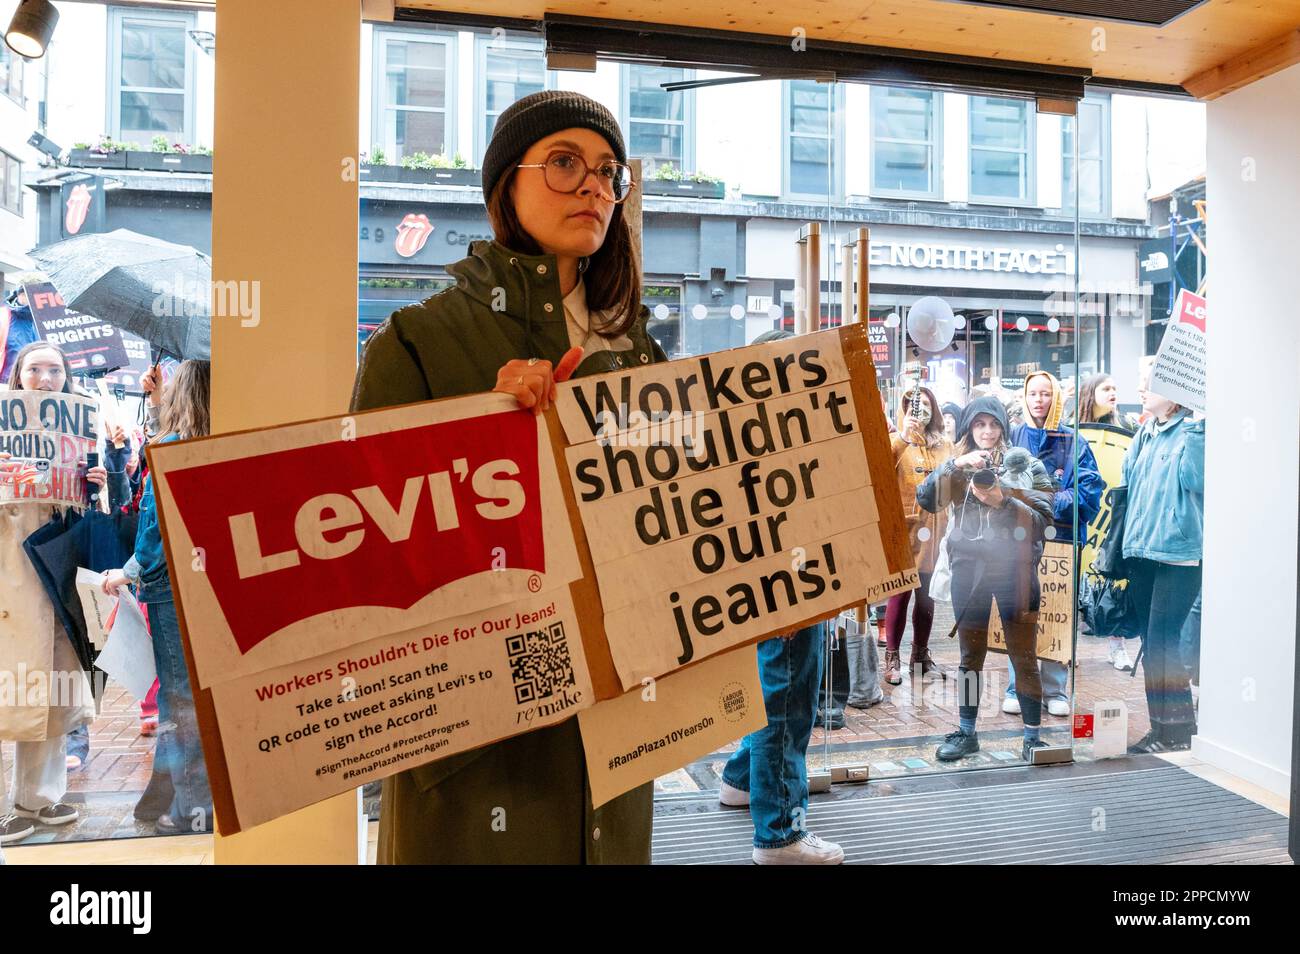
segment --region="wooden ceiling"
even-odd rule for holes
[[[1186,85],[1206,99],[1297,61],[1289,57],[1300,48],[1300,0],[1210,0],[1162,29],[976,6],[942,0],[803,0],[797,5],[785,0],[556,0],[396,0],[399,7],[454,11],[458,14],[533,19],[552,13],[787,36],[801,26],[808,38],[1092,69],[1095,77],[1167,85]]]

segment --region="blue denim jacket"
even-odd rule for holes
[[[1204,482],[1205,422],[1191,420],[1189,411],[1183,409],[1162,426],[1150,420],[1138,431],[1123,463],[1123,483],[1129,488],[1123,542],[1123,556],[1170,563],[1202,560]]]
[[[126,575],[133,577],[138,575],[137,596],[142,603],[156,602],[172,598],[169,574],[157,514],[152,475],[146,477],[140,503],[139,519],[133,554],[125,568]],[[159,443],[171,442],[178,439],[174,434],[161,439]]]

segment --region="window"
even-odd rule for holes
[[[376,29],[375,71],[372,141],[384,149],[391,163],[420,152],[432,155],[452,155],[456,148],[453,86],[455,37],[414,32]]]
[[[970,201],[1004,204],[1031,204],[1034,197],[1033,169],[1034,115],[1032,103],[1027,100],[974,96],[970,98]]]
[[[941,158],[942,124],[940,114],[941,93],[901,88],[873,87],[871,91],[872,156],[872,194],[928,198],[938,198],[941,191]]]
[[[783,125],[785,132],[785,195],[828,198],[828,174],[831,178],[830,195],[839,194],[840,166],[836,152],[838,143],[843,141],[838,129],[843,110],[835,108],[840,104],[831,97],[839,94],[838,87],[809,80],[786,81]]]
[[[694,171],[693,139],[691,125],[693,114],[693,96],[690,92],[664,90],[661,84],[691,79],[693,74],[683,69],[639,66],[629,64],[622,67],[623,109],[629,156],[644,159],[643,175],[650,175],[659,165],[669,165],[681,171]]]
[[[541,43],[491,36],[479,36],[478,40],[479,64],[476,74],[481,77],[479,107],[480,123],[477,131],[478,141],[476,158],[480,164],[500,113],[519,99],[553,86],[553,75],[546,70],[544,49]]]
[[[5,152],[0,152],[0,204],[6,210],[21,216],[23,214],[21,189],[22,185],[22,165],[19,160]]]
[[[162,135],[170,142],[194,143],[194,46],[186,35],[195,23],[191,14],[113,9],[112,14],[110,40],[109,124],[116,139],[147,145],[155,136]]]
[[[25,107],[23,92],[23,85],[25,65],[24,58],[14,53],[6,44],[0,43],[0,91],[20,105]]]
[[[1078,152],[1079,172],[1078,181],[1079,213],[1081,218],[1103,218],[1109,215],[1107,180],[1109,145],[1108,100],[1085,100],[1079,104],[1077,116],[1073,120],[1063,116],[1062,127],[1062,212],[1074,214],[1075,186],[1074,164],[1075,160],[1074,130],[1079,130]]]

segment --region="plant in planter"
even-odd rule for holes
[[[146,170],[195,172],[210,173],[212,166],[211,149],[201,152],[187,144],[171,140],[163,134],[157,134],[151,139],[151,150],[134,149],[128,152],[126,164],[128,168]]]
[[[139,149],[138,143],[117,141],[102,133],[94,143],[84,142],[75,143],[69,155],[69,165],[87,167],[109,167],[120,168],[125,165],[127,152],[132,149]]]
[[[720,178],[703,172],[685,173],[669,163],[658,164],[643,181],[645,194],[660,195],[682,195],[707,198],[722,198],[725,193],[725,185]]]

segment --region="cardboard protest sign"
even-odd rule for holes
[[[79,374],[97,374],[128,366],[130,362],[120,330],[100,318],[71,311],[66,308],[63,298],[50,282],[24,284],[24,291],[37,329],[42,339],[61,348],[72,371]]]
[[[1072,657],[1072,618],[1075,605],[1074,582],[1074,547],[1067,543],[1045,542],[1038,570],[1041,595],[1037,623],[1037,657],[1068,665]],[[988,648],[992,651],[1007,653],[1007,648],[1001,618],[997,611],[995,598],[993,611],[990,615]]]
[[[241,827],[253,826],[379,778],[506,737],[561,722],[595,701],[577,633],[576,613],[565,587],[502,606],[442,621],[436,625],[365,641],[343,650],[217,684],[212,691],[235,808]]]
[[[1207,303],[1205,298],[1183,289],[1179,293],[1151,370],[1150,390],[1170,400],[1203,413],[1206,411],[1206,337]]]
[[[854,326],[701,357],[578,379],[562,385],[558,409],[567,444],[566,459],[591,553],[604,616],[605,637],[624,690],[734,646],[791,630],[844,609],[917,585],[865,328]]]
[[[510,396],[487,394],[149,447],[148,452],[180,616],[195,674],[196,702],[223,832],[259,822],[360,784],[337,771],[317,773],[333,757],[413,743],[413,737],[435,730],[438,747],[419,746],[400,763],[378,756],[355,768],[359,778],[377,777],[568,717],[593,701],[567,585],[581,575],[568,508],[552,505],[564,498],[546,420],[518,408]],[[358,737],[345,745],[325,746],[351,731]],[[460,691],[455,706],[440,701],[446,691]]]
[[[731,650],[585,710],[578,714],[593,804],[595,808],[636,787],[682,767],[767,724],[766,712],[753,645]]]
[[[1088,526],[1086,542],[1080,557],[1080,564],[1084,571],[1090,570],[1100,544],[1110,529],[1112,518],[1113,490],[1122,483],[1122,462],[1132,442],[1132,435],[1117,426],[1092,422],[1078,425],[1079,433],[1085,437],[1097,463],[1099,472],[1107,488],[1103,494],[1099,513]]]
[[[98,410],[95,400],[71,393],[42,391],[0,390],[0,451],[12,456],[0,466],[0,502],[57,504],[81,507],[86,506],[85,463],[87,454],[95,451],[98,443]]]

